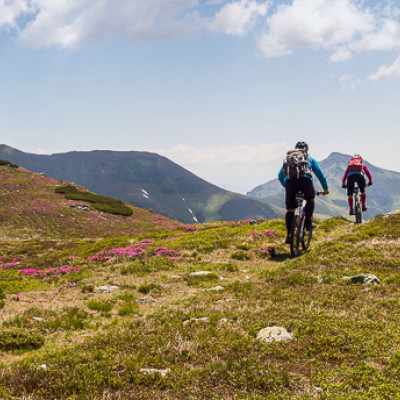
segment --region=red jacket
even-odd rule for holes
[[[364,163],[362,166],[362,172],[355,172],[349,173],[349,168],[348,166],[343,177],[342,182],[342,186],[345,186],[347,181],[348,176],[354,174],[360,174],[364,173],[368,178],[369,182],[369,184],[372,184],[372,177],[370,172],[368,168]]]

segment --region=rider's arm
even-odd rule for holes
[[[286,182],[285,177],[285,175],[282,167],[281,170],[280,170],[278,175],[278,179],[282,186],[285,187]]]
[[[315,174],[320,182],[323,189],[324,190],[328,190],[328,185],[326,177],[322,171],[317,161],[311,157],[309,157],[310,165],[311,169]]]
[[[342,186],[345,186],[346,184],[349,172],[349,171],[348,167],[347,167],[343,177],[342,180]]]
[[[372,177],[370,172],[368,168],[365,164],[363,164],[362,171],[368,178],[369,182],[369,184],[373,185],[372,184]]]

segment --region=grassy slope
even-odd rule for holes
[[[252,225],[246,222],[198,224],[196,230],[170,229],[139,236],[119,236],[98,242],[78,241],[67,243],[57,241],[4,242],[0,249],[5,262],[19,259],[19,265],[3,267],[0,289],[7,291],[1,312],[0,345],[1,367],[0,398],[60,399],[393,399],[400,393],[400,308],[399,271],[400,215],[387,217],[378,217],[360,226],[354,226],[342,219],[327,220],[319,224],[311,250],[294,259],[289,259],[287,248],[283,247],[283,221],[278,220]],[[144,253],[134,258],[118,258],[89,262],[88,257],[104,250],[138,244],[143,238],[152,240]],[[272,324],[285,327],[296,337],[292,342],[266,344],[256,340],[257,331]],[[25,268],[47,269],[67,264],[78,268],[57,278],[22,277],[18,270]],[[377,286],[352,285],[341,278],[362,272],[376,274],[383,284]],[[156,254],[155,250],[159,245],[181,253],[175,260]],[[92,292],[95,285],[119,285],[112,293]],[[166,376],[147,374],[141,368],[170,369]],[[277,257],[261,256],[261,246],[277,248]],[[211,271],[209,275],[191,276],[193,271]],[[14,331],[14,341],[5,336]],[[222,286],[220,291],[210,289]]]
[[[0,178],[1,182],[0,189],[0,219],[1,223],[0,238],[4,239],[9,237],[22,239],[42,237],[54,238],[59,237],[94,237],[125,233],[125,234],[140,233],[154,228],[169,226],[175,222],[161,216],[133,206],[133,216],[126,217],[102,213],[95,210],[86,211],[69,207],[73,204],[90,204],[83,202],[66,200],[63,195],[55,194],[55,188],[61,185],[60,182],[22,168],[14,169],[7,166],[0,166]]]

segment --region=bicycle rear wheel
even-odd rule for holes
[[[300,227],[301,221],[300,219],[296,214],[293,218],[290,235],[290,252],[292,257],[296,257],[299,253],[299,248],[301,239],[300,236]]]
[[[313,227],[312,229],[312,222],[309,230],[305,230],[305,227],[303,227],[303,229],[302,244],[303,250],[305,250],[309,248],[311,242],[312,236]]]

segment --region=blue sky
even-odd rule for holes
[[[224,188],[245,192],[275,177],[287,148],[302,140],[309,142],[312,156],[320,160],[333,152],[360,153],[372,164],[400,172],[399,142],[400,120],[400,1],[324,0],[168,0],[12,0],[0,0],[0,142],[30,153],[56,153],[77,150],[99,149],[153,151],[162,154],[201,177]]]

